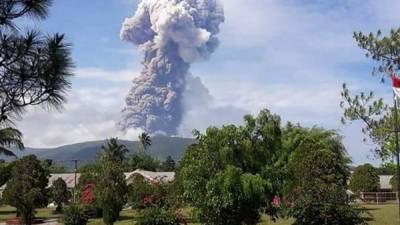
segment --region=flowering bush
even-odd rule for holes
[[[274,196],[273,201],[272,199],[272,203],[273,207],[278,208],[281,206],[281,198],[278,196]]]
[[[82,204],[92,204],[96,201],[95,200],[93,193],[94,184],[86,184],[86,186],[85,184],[81,193],[80,199],[80,203]]]

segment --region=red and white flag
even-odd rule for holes
[[[395,75],[394,74],[391,76],[392,82],[392,87],[394,92],[397,99],[400,99],[400,78],[399,78]]]

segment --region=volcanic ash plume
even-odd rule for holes
[[[224,20],[224,14],[221,5],[215,0],[142,0],[134,16],[124,21],[120,35],[122,40],[128,41],[138,46],[140,50],[144,53],[143,68],[140,76],[134,79],[132,88],[126,99],[126,106],[123,110],[123,119],[119,124],[123,131],[132,128],[141,128],[150,133],[160,132],[169,135],[176,134],[177,128],[181,122],[183,112],[182,99],[185,88],[186,77],[191,63],[207,59],[216,48],[219,42],[216,36],[219,32],[219,26]]]

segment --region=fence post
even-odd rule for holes
[[[378,206],[379,202],[379,196],[377,191],[376,193],[376,203]]]

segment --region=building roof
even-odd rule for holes
[[[140,175],[144,177],[146,179],[152,182],[172,182],[175,178],[175,173],[173,172],[155,172],[140,170],[134,170],[136,171],[125,173],[123,174],[125,175],[128,185],[131,181],[131,178],[135,175]],[[54,173],[50,175],[49,180],[48,187],[52,186],[53,182],[59,178],[63,179],[66,183],[67,187],[71,189],[75,187],[75,175],[74,173],[62,173],[58,174]],[[0,193],[5,190],[6,184],[0,187]],[[77,179],[76,182],[78,182],[81,175],[82,174],[78,173],[76,175]]]
[[[68,188],[74,188],[75,186],[75,174],[73,173],[64,173],[60,174],[52,174],[50,175],[48,187],[52,186],[53,182],[59,178],[63,179],[66,183]],[[76,182],[78,182],[81,174],[79,173],[77,173],[76,176],[77,177]]]
[[[131,177],[132,179],[133,175],[140,175],[144,177],[146,179],[153,182],[172,182],[175,178],[175,173],[173,172],[155,172],[140,170],[136,170],[134,171],[129,173],[125,173],[128,185],[131,181]]]

